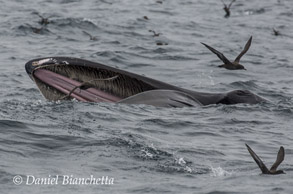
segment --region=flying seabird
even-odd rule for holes
[[[226,14],[225,16],[226,18],[229,17],[231,12],[230,13],[230,8],[233,3],[234,2],[237,0],[232,0],[230,4],[227,6],[223,1],[223,0],[222,1],[223,5],[224,3],[224,8],[223,9],[225,10]]]
[[[263,174],[268,174],[273,175],[280,174],[284,174],[286,173],[282,170],[277,170],[278,166],[281,164],[284,159],[285,155],[284,147],[282,145],[280,148],[278,153],[277,158],[275,162],[269,170],[259,157],[256,154],[246,143],[245,146],[246,145],[248,150],[250,154],[257,164],[261,170]]]
[[[85,31],[82,32],[90,37],[90,40],[96,41],[97,39],[97,37],[96,36],[92,36],[92,35]]]
[[[201,44],[202,44],[208,48],[211,51],[219,57],[224,63],[224,64],[217,66],[219,67],[223,67],[227,69],[232,70],[242,69],[246,70],[243,65],[242,65],[239,63],[242,56],[247,52],[250,47],[252,39],[252,35],[249,40],[247,42],[242,52],[238,55],[234,61],[234,62],[229,61],[222,53],[213,48],[206,44],[201,42]]]

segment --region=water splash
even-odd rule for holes
[[[183,157],[179,157],[181,158],[175,158],[175,163],[181,166],[181,167],[185,167],[184,168],[183,170],[186,172],[191,173],[193,172],[193,169],[186,164],[189,163],[185,161]]]
[[[213,168],[215,167],[210,166],[211,172],[211,176],[215,177],[219,177],[228,176],[232,175],[232,172],[229,172],[220,167]]]

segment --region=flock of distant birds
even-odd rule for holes
[[[277,155],[277,158],[275,162],[271,167],[269,170],[266,166],[258,156],[250,147],[250,146],[246,144],[246,146],[250,154],[259,167],[262,173],[264,174],[275,175],[280,174],[284,174],[286,173],[282,170],[277,170],[278,166],[283,162],[285,155],[285,151],[283,146],[281,146]],[[239,63],[242,56],[247,52],[250,47],[252,39],[252,35],[249,40],[247,42],[244,48],[241,53],[237,56],[234,62],[230,62],[223,54],[215,49],[204,43],[201,43],[205,46],[211,51],[219,57],[224,63],[223,65],[217,66],[219,67],[223,67],[230,70],[243,69],[245,70],[244,66]],[[230,9],[232,5],[236,0],[232,0],[228,6],[221,0],[224,6],[224,11],[226,12],[225,17],[230,17],[231,11],[230,13]],[[280,35],[279,31],[277,31],[274,27],[273,30],[273,34],[276,36]]]
[[[244,66],[239,63],[240,62],[240,58],[247,52],[251,44],[252,38],[251,36],[250,38],[246,44],[244,50],[238,55],[236,59],[232,62],[226,58],[223,54],[212,47],[204,43],[201,43],[205,46],[212,52],[218,56],[220,60],[222,60],[224,64],[217,67],[220,67],[225,68],[229,70],[246,70]],[[33,32],[38,34],[42,32],[46,25],[50,24],[50,20],[48,19],[51,17],[44,17],[38,13],[34,13],[42,19],[38,22],[43,26],[41,28],[37,28],[32,26],[30,26]],[[223,9],[225,12],[225,16],[223,16],[227,18],[230,17],[231,13],[230,9],[231,9],[232,4],[237,0],[232,0],[229,4],[225,4],[223,0],[221,0],[224,6]],[[98,40],[98,38],[85,31],[83,31],[84,34],[88,36],[90,40],[94,41]],[[153,33],[153,37],[158,37],[163,34],[161,33],[157,33],[153,30],[149,30],[149,32]],[[282,35],[279,31],[272,27],[273,33],[276,36]],[[168,43],[160,41],[159,41],[155,43],[159,46],[168,45]],[[163,1],[157,0],[156,3],[161,4],[163,4]],[[142,16],[145,20],[149,20],[150,19],[146,16]]]
[[[205,47],[206,47],[212,52],[217,55],[219,59],[223,61],[224,64],[217,66],[225,68],[229,70],[246,70],[243,65],[239,63],[242,56],[247,52],[250,47],[252,40],[252,35],[247,42],[244,48],[241,53],[237,56],[235,60],[232,62],[226,58],[223,54],[210,46],[206,44],[201,42]],[[257,164],[264,175],[265,174],[274,175],[278,174],[282,174],[286,173],[282,170],[277,170],[278,166],[283,162],[285,155],[285,151],[283,146],[281,146],[277,155],[277,158],[275,162],[269,170],[266,166],[254,151],[246,144],[246,146],[250,154]],[[34,13],[42,19],[38,22],[43,26],[41,28],[37,28],[30,26],[33,32],[38,34],[43,30],[44,26],[45,26],[51,23],[50,22],[49,17],[46,18],[39,14],[40,13]],[[221,0],[224,6],[225,16],[223,16],[227,18],[230,17],[231,13],[230,9],[232,5],[236,0],[232,0],[229,5],[227,5]],[[90,40],[96,41],[98,38],[85,31],[82,32],[86,35],[89,36]],[[161,35],[163,33],[157,33],[153,30],[149,30],[149,32],[153,33],[153,37],[157,37]],[[276,36],[280,35],[279,31],[277,31],[274,27],[273,30],[273,34]],[[168,43],[160,42],[155,43],[158,45],[168,45]],[[163,1],[156,1],[156,3],[163,4]],[[150,19],[146,16],[142,17],[146,20]]]

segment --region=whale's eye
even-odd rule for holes
[[[32,66],[38,66],[39,65],[39,61],[34,61],[33,63],[32,61]]]

